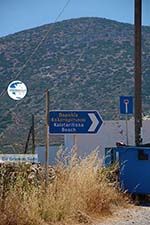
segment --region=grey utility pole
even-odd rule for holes
[[[142,13],[142,0],[135,0],[135,142],[136,146],[139,146],[142,142],[141,132],[142,126],[142,108],[141,87],[142,82],[141,79],[142,74],[141,63],[141,31]]]

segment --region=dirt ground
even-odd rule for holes
[[[134,225],[132,224],[139,225],[150,225],[150,206],[133,206],[126,209],[122,209],[114,213],[112,217],[107,219],[106,217],[104,220],[104,217],[101,221],[97,221],[94,225]]]

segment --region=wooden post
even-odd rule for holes
[[[49,154],[49,92],[50,91],[46,90],[46,110],[45,117],[46,129],[46,133],[45,148],[45,188],[47,188],[48,182],[48,170]]]
[[[32,138],[32,154],[36,153],[35,152],[35,137],[34,122],[34,116],[32,113],[32,124],[29,131],[26,143],[25,147],[24,154],[27,154],[29,143],[31,136]]]
[[[27,154],[28,148],[29,143],[31,134],[32,132],[32,126],[31,126],[29,131],[26,143],[25,147],[24,154]]]
[[[35,131],[34,120],[34,116],[32,113],[32,154],[35,154]]]
[[[141,90],[141,86],[142,82],[141,77],[142,72],[141,65],[141,34],[142,8],[142,0],[135,0],[135,142],[136,146],[139,146],[141,144],[142,140],[141,136],[142,122],[142,105]]]

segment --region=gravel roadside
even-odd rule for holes
[[[114,213],[114,216],[112,218],[106,219],[101,222],[97,222],[97,223],[93,225],[134,225],[132,224],[139,225],[150,225],[150,205],[149,207],[143,206],[136,206],[126,209],[119,210],[118,212]]]

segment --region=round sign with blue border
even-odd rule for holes
[[[26,85],[21,81],[17,80],[12,82],[11,82],[8,87],[7,90],[7,92],[10,98],[12,98],[14,100],[20,100],[24,98],[26,96],[27,92],[27,88]]]

